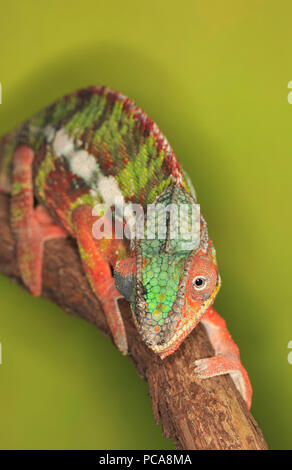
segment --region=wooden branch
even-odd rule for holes
[[[205,380],[199,380],[192,373],[192,364],[195,359],[211,356],[213,351],[203,327],[199,326],[187,338],[176,353],[163,360],[153,354],[142,342],[132,320],[129,307],[126,301],[121,301],[120,305],[127,332],[129,345],[129,356],[141,377],[148,381],[153,410],[157,424],[161,423],[164,436],[173,439],[177,449],[266,449],[267,445],[259,428],[229,376],[223,376]],[[43,296],[53,301],[68,313],[84,319],[94,324],[105,334],[110,336],[110,332],[98,301],[92,292],[84,275],[75,242],[69,238],[65,240],[53,240],[46,243],[45,248],[43,274]],[[0,193],[0,271],[21,283],[15,257],[15,245],[9,223],[9,196]]]

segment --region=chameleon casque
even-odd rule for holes
[[[199,245],[194,249],[181,249],[180,240],[171,240],[168,233],[165,240],[151,239],[137,239],[130,245],[125,239],[107,238],[96,239],[93,234],[93,224],[102,220],[105,226],[108,222],[107,215],[93,216],[93,209],[97,203],[104,203],[109,207],[113,207],[115,196],[127,203],[141,204],[143,208],[154,202],[192,204],[197,201],[189,179],[181,167],[174,152],[155,123],[127,97],[109,88],[97,86],[77,91],[60,99],[34,116],[0,139],[0,190],[11,194],[11,223],[16,242],[18,263],[23,282],[35,296],[41,295],[43,243],[48,239],[70,236],[76,239],[85,273],[93,291],[101,303],[115,342],[122,353],[127,354],[127,339],[117,300],[122,295],[130,302],[134,320],[142,338],[151,349],[162,358],[174,352],[199,322],[204,325],[215,351],[215,356],[195,361],[194,372],[202,379],[229,373],[250,408],[252,391],[248,375],[240,361],[239,350],[229,334],[225,323],[212,306],[221,283],[213,244],[208,236],[207,225],[201,215]]]

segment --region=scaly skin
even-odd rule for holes
[[[17,257],[23,281],[34,295],[41,295],[41,280],[43,245],[49,238],[69,236],[76,238],[85,273],[94,292],[101,302],[116,344],[123,353],[127,353],[127,340],[117,301],[122,295],[130,302],[134,320],[143,340],[157,354],[163,358],[174,352],[185,338],[201,320],[215,349],[215,357],[197,361],[194,371],[202,378],[229,373],[250,408],[252,391],[248,376],[240,361],[238,349],[228,333],[225,323],[211,306],[220,287],[220,282],[214,246],[209,238],[206,223],[202,216],[198,227],[199,241],[197,245],[188,245],[181,224],[189,224],[188,218],[180,222],[178,239],[171,238],[170,213],[166,217],[167,238],[163,239],[155,233],[153,239],[137,239],[129,245],[125,239],[118,239],[115,226],[112,238],[97,239],[93,233],[99,223],[108,231],[112,230],[108,214],[96,216],[93,210],[97,203],[105,203],[109,209],[118,197],[125,203],[141,204],[145,211],[148,204],[159,204],[163,208],[183,204],[190,209],[197,200],[188,177],[182,169],[166,138],[146,114],[125,96],[106,87],[92,87],[63,97],[0,139],[0,191],[12,192],[11,221],[17,244]],[[150,219],[146,218],[145,231],[150,227]],[[122,219],[119,224],[123,227],[129,219]],[[112,276],[110,266],[114,267],[115,281]]]

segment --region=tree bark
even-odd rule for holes
[[[163,360],[156,356],[142,342],[132,319],[128,303],[121,299],[120,306],[126,329],[129,346],[129,356],[140,376],[148,382],[153,411],[157,425],[161,423],[164,436],[173,439],[177,449],[268,449],[261,431],[234,385],[229,375],[200,380],[192,373],[194,359],[212,356],[213,351],[203,327],[199,325],[186,339],[175,353]],[[91,290],[83,271],[75,242],[70,238],[63,240],[52,240],[45,244],[42,296],[53,301],[69,314],[82,318],[94,324],[106,335],[111,335],[99,302]],[[15,245],[9,222],[9,195],[0,194],[0,271],[22,284],[16,262]]]

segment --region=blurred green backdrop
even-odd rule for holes
[[[241,351],[242,360],[250,375],[254,390],[253,411],[271,448],[292,448],[292,366],[288,362],[288,341],[292,339],[292,319],[289,298],[291,290],[291,142],[292,106],[288,102],[288,83],[292,78],[292,35],[291,24],[292,6],[290,1],[228,0],[214,1],[136,1],[44,0],[1,1],[0,59],[0,79],[3,89],[3,102],[0,108],[0,135],[36,111],[67,92],[91,84],[108,84],[133,98],[162,128],[193,180],[217,250],[224,285],[216,303]],[[0,367],[0,448],[173,449],[172,442],[163,438],[153,418],[146,385],[137,375],[129,360],[118,353],[110,342],[90,325],[66,315],[54,305],[31,296],[2,275],[0,281],[0,339],[3,351],[3,363]]]

